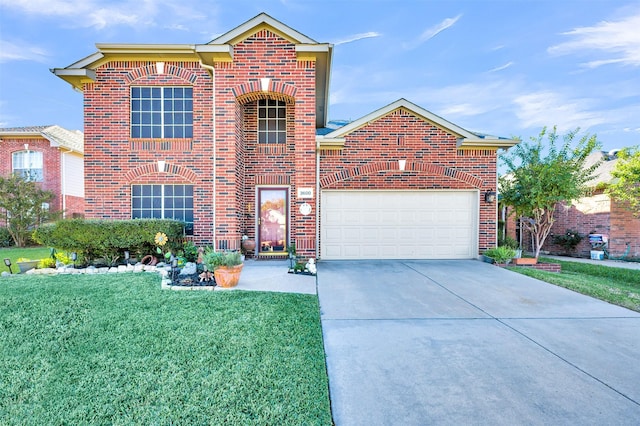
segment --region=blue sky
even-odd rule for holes
[[[543,126],[557,125],[562,134],[579,126],[584,132],[596,133],[605,150],[640,144],[640,5],[637,1],[555,0],[455,1],[377,0],[218,0],[0,0],[0,127],[58,124],[69,129],[82,129],[82,95],[48,71],[52,67],[64,67],[95,52],[95,43],[167,43],[202,44],[263,12],[317,41],[335,44],[330,91],[329,119],[357,119],[402,97],[468,130],[507,137],[518,136],[526,138],[537,134]]]

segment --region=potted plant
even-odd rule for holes
[[[511,248],[503,246],[498,247],[486,250],[483,254],[484,257],[491,259],[496,263],[509,263],[513,259],[516,254],[515,250]]]
[[[229,288],[234,287],[238,284],[243,266],[241,255],[241,253],[237,251],[213,251],[213,250],[206,253],[204,257],[204,263],[206,266],[208,271],[213,271],[216,285],[225,288]]]
[[[19,267],[20,273],[24,273],[32,269],[36,268],[39,262],[39,260],[32,260],[25,258],[20,258],[15,262],[17,263]]]

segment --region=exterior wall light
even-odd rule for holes
[[[490,203],[491,203],[495,202],[496,196],[496,192],[494,191],[487,191],[485,194],[485,202]]]

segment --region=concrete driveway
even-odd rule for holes
[[[640,425],[640,314],[478,261],[363,261],[321,262],[318,275],[318,287],[334,420],[337,425],[520,424]]]

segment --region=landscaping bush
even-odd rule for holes
[[[0,247],[9,247],[13,246],[14,242],[12,237],[9,231],[6,227],[0,227]]]
[[[513,258],[516,254],[515,250],[505,246],[501,246],[495,248],[489,249],[484,252],[484,256],[494,259],[496,263],[504,263]]]
[[[154,238],[158,232],[166,234],[168,241],[165,248],[176,251],[181,248],[184,231],[184,223],[179,221],[158,219],[102,220],[66,219],[51,224],[42,226],[35,231],[34,237],[40,244],[69,252],[77,252],[79,257],[91,262],[101,260],[108,264],[114,265],[127,249],[138,257],[156,253]]]
[[[553,243],[561,246],[565,249],[566,253],[570,253],[574,251],[576,247],[582,240],[584,236],[573,230],[567,228],[565,234],[559,235],[554,235],[552,241]]]

